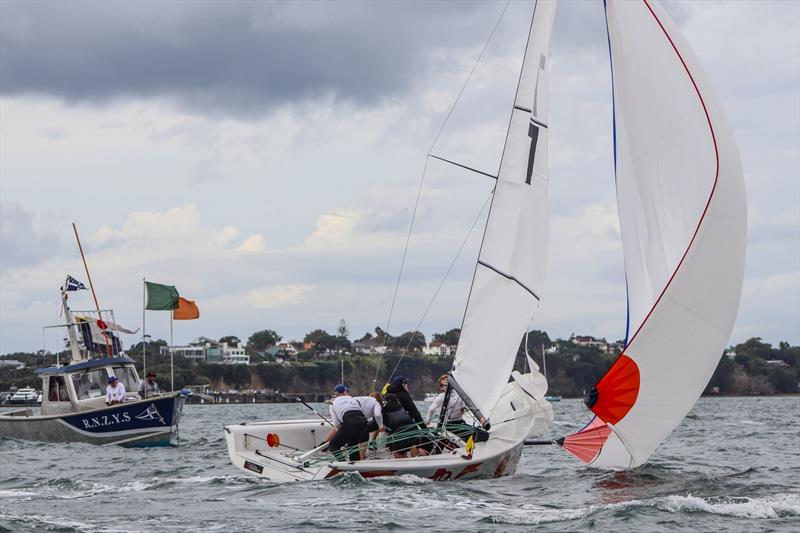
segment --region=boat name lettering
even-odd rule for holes
[[[82,419],[85,429],[94,429],[100,427],[104,427],[130,421],[131,420],[130,415],[126,412],[119,414],[104,415],[87,419]]]

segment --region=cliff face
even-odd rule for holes
[[[337,359],[283,365],[272,363],[258,365],[252,369],[251,388],[277,389],[283,392],[310,392],[328,394],[341,380],[342,371],[341,362]],[[390,356],[384,359],[378,372],[378,377],[373,386],[379,359],[373,356],[355,356],[344,358],[344,381],[351,389],[355,395],[366,395],[375,390],[380,391],[399,360],[398,356]],[[422,399],[426,392],[436,391],[436,379],[442,374],[450,370],[452,364],[449,359],[406,357],[400,363],[395,374],[408,378],[412,395],[418,399]],[[263,387],[255,387],[257,381]]]

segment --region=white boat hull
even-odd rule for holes
[[[125,446],[159,446],[170,445],[176,436],[185,398],[178,392],[154,398],[124,403],[92,410],[48,415],[34,415],[30,409],[16,411],[0,414],[0,438],[12,438],[48,442],[87,442],[97,444],[117,444]]]
[[[503,476],[513,474],[516,470],[525,439],[540,433],[549,427],[553,420],[552,407],[544,398],[544,390],[537,391],[530,374],[522,375],[515,373],[515,381],[509,383],[492,415],[493,424],[487,441],[477,443],[472,454],[468,454],[463,445],[445,453],[420,457],[394,458],[384,449],[362,461],[336,461],[327,454],[325,459],[303,455],[322,444],[330,430],[330,426],[320,419],[260,422],[225,426],[225,435],[230,459],[234,465],[255,476],[277,482],[283,482],[325,479],[350,472],[357,472],[364,477],[412,475],[437,481]]]

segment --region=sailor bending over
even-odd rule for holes
[[[360,458],[359,444],[368,442],[367,420],[362,411],[360,404],[349,393],[349,389],[343,384],[338,384],[334,390],[334,399],[330,407],[330,413],[334,428],[326,439],[330,444],[330,451],[334,453],[338,460],[344,460],[343,454],[335,453],[345,446],[350,447],[349,460],[355,461]]]
[[[361,408],[361,410],[368,422],[367,429],[369,436],[370,443],[374,443],[378,437],[378,433],[384,431],[383,423],[382,406],[383,400],[379,393],[373,393],[369,396],[359,396],[354,398]],[[363,443],[361,449],[361,459],[366,458],[366,443]]]

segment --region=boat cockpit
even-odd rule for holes
[[[114,357],[110,358],[97,358],[65,366],[40,369],[35,372],[41,376],[43,393],[41,414],[46,415],[85,411],[105,407],[106,389],[109,376],[115,376],[126,391],[126,399],[130,401],[139,400],[138,392],[141,381],[135,368],[134,361],[127,357]]]

